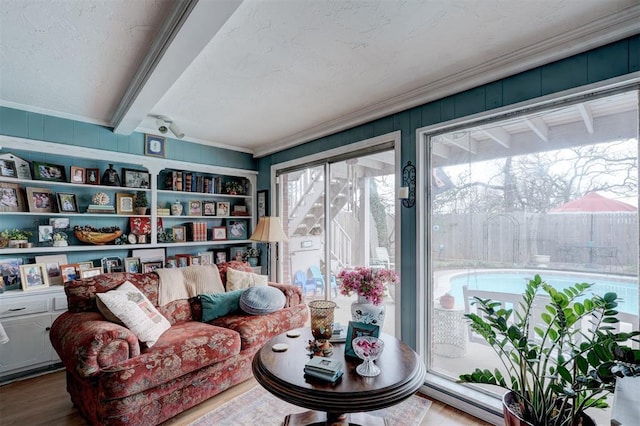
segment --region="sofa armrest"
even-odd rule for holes
[[[94,376],[104,369],[140,354],[140,345],[136,336],[126,327],[105,320],[101,314],[96,312],[87,312],[75,313],[65,312],[53,322],[50,332],[50,339],[54,348],[68,371],[72,371],[81,377],[89,377]]]
[[[279,289],[285,294],[286,298],[285,308],[298,305],[303,303],[303,297],[301,289],[299,287],[289,284],[277,283],[273,282],[269,282],[268,285]]]

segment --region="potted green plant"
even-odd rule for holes
[[[32,232],[15,228],[13,229],[6,229],[0,233],[0,237],[8,240],[8,246],[11,248],[21,247],[22,245],[26,246],[29,237],[33,236]]]
[[[227,193],[231,195],[243,195],[244,193],[244,187],[242,183],[237,181],[231,181],[225,183],[225,188]]]
[[[502,399],[506,425],[529,425],[572,426],[594,424],[584,412],[589,407],[607,408],[606,397],[614,391],[616,377],[640,375],[640,351],[622,345],[629,340],[638,341],[640,331],[624,332],[616,331],[618,298],[616,294],[584,296],[592,284],[578,283],[560,291],[544,281],[537,275],[528,282],[517,310],[502,308],[501,303],[488,299],[474,298],[480,314],[471,313],[464,315],[471,320],[471,329],[485,340],[499,356],[503,368],[492,371],[477,368],[472,373],[460,375],[458,382],[495,385],[509,390]],[[536,309],[542,312],[534,317]]]
[[[258,265],[258,260],[260,253],[259,249],[253,247],[249,247],[245,253],[245,258],[248,262],[250,266],[254,267]]]
[[[148,202],[147,198],[146,193],[145,191],[137,191],[134,198],[136,213],[139,215],[145,215],[148,206]]]

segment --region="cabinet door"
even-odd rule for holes
[[[10,340],[7,344],[0,345],[0,374],[28,367],[35,367],[39,364],[43,364],[50,363],[52,358],[52,348],[49,339],[49,328],[51,324],[51,314],[47,313],[46,314],[36,315],[4,320],[1,322]]]

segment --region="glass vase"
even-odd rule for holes
[[[333,333],[334,311],[337,303],[330,301],[318,300],[316,301],[312,301],[308,304],[310,311],[312,336],[317,340],[327,340],[331,338]]]

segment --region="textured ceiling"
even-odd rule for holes
[[[0,104],[114,127],[117,133],[156,132],[154,114],[170,116],[186,134],[185,140],[228,147],[261,155],[436,98],[640,32],[640,3],[636,0],[520,0],[338,1],[220,0],[216,1],[124,0],[0,0]]]

